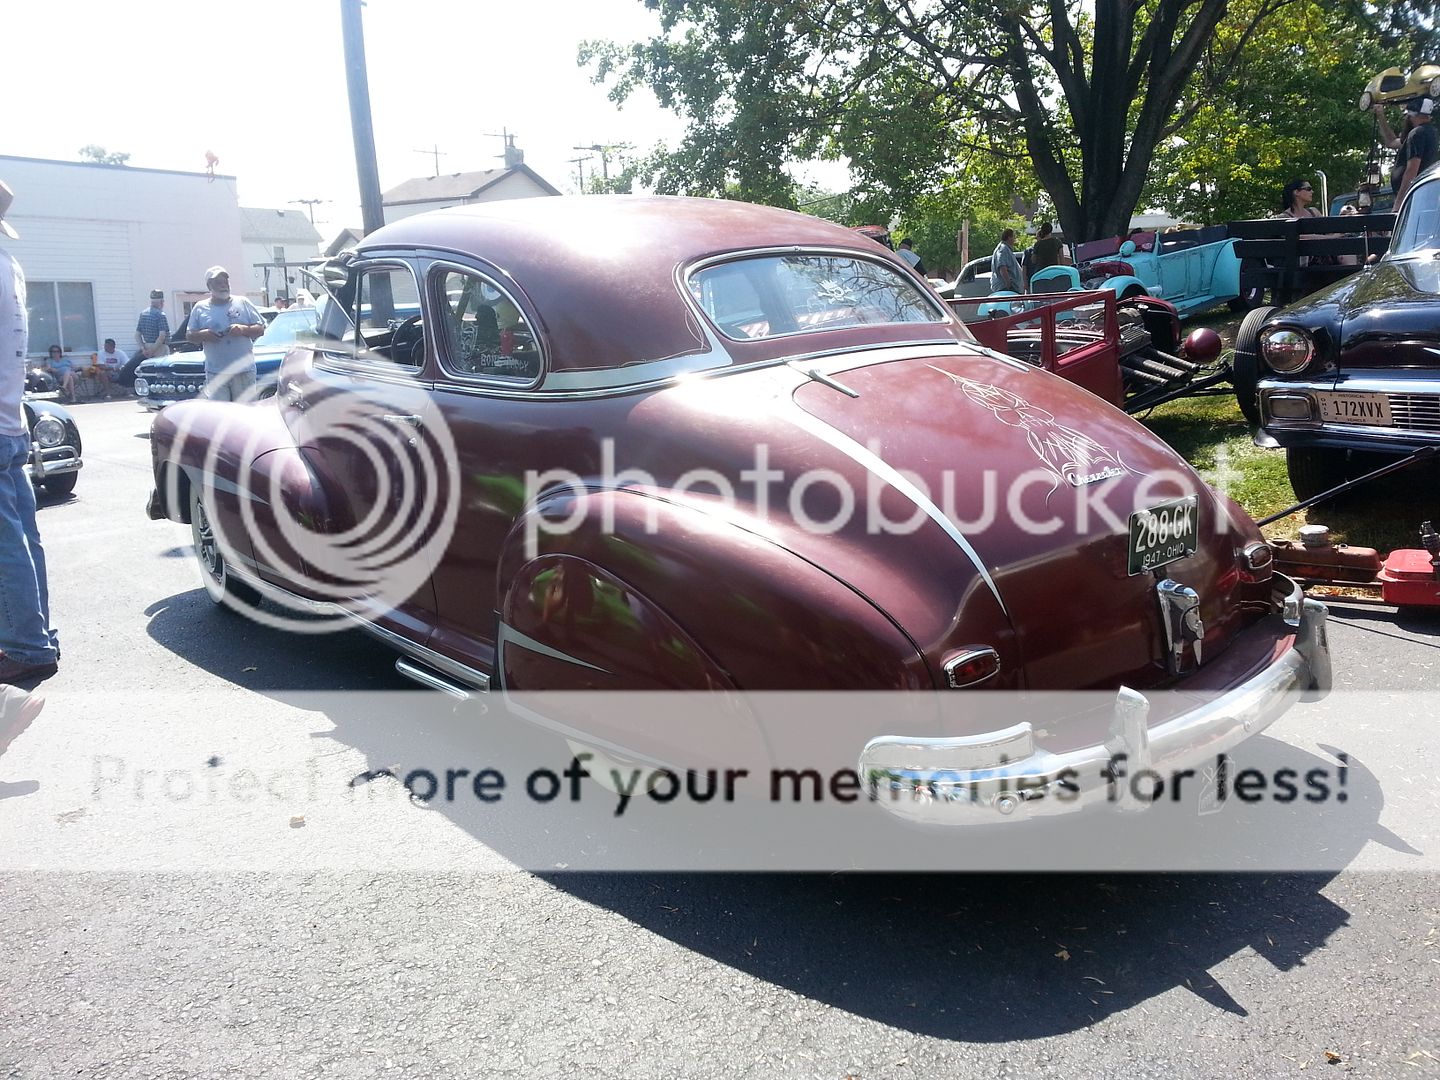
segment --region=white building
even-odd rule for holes
[[[383,220],[387,224],[427,211],[466,204],[536,196],[554,196],[562,193],[523,163],[517,163],[500,169],[410,179],[382,194]]]
[[[240,211],[241,233],[245,271],[242,277],[239,266],[232,270],[232,286],[244,281],[244,291],[258,302],[269,304],[279,295],[293,297],[298,289],[307,288],[313,293],[314,285],[306,285],[297,268],[318,259],[320,235],[304,211],[241,207]]]
[[[157,287],[165,291],[172,330],[194,301],[205,295],[204,270],[213,264],[225,265],[238,275],[244,264],[236,180],[230,176],[17,157],[0,155],[0,176],[16,193],[8,218],[22,238],[3,242],[27,274],[31,354],[43,356],[53,343],[78,356],[97,352],[104,338],[113,337],[123,351],[133,349],[137,314],[148,305],[149,290]]]

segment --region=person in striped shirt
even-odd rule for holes
[[[168,344],[170,329],[164,310],[164,292],[157,288],[150,291],[150,306],[141,312],[138,319],[135,337],[140,351],[145,359],[168,355],[170,350]]]

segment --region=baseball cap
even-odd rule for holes
[[[162,289],[155,288],[150,291],[149,296],[151,300],[159,299],[163,300],[165,295]]]
[[[19,239],[19,234],[5,218],[13,201],[13,192],[4,182],[0,180],[0,232],[12,239]]]
[[[1424,115],[1429,115],[1433,112],[1434,102],[1430,97],[1417,98],[1406,103],[1406,111],[1412,113]]]
[[[205,282],[207,285],[216,278],[223,275],[228,278],[228,272],[224,267],[216,265],[209,268],[205,274]]]

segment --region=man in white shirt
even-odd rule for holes
[[[114,394],[114,388],[118,385],[123,367],[128,362],[128,358],[117,350],[115,339],[107,338],[104,342],[102,350],[96,356],[95,364],[107,385],[107,392]]]
[[[37,525],[34,490],[23,468],[31,452],[31,441],[22,406],[28,355],[28,321],[24,275],[18,263],[4,249],[0,249],[0,685],[43,679],[56,673],[59,655],[58,636],[50,626],[46,565]],[[13,200],[13,191],[0,181],[0,233],[14,240],[19,237],[6,218]]]

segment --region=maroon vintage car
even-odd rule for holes
[[[1028,778],[1029,788],[985,800],[999,814],[1066,809],[1044,795],[1067,767],[1125,753],[1133,765],[1171,766],[1234,744],[1272,721],[1298,691],[1324,688],[1330,677],[1323,608],[1272,569],[1269,549],[1242,510],[1207,487],[1175,453],[1118,409],[1050,373],[981,346],[921,277],[863,236],[808,216],[733,202],[639,196],[521,200],[431,212],[384,227],[324,271],[333,291],[317,336],[286,357],[274,401],[239,404],[192,401],[169,407],[154,422],[155,516],[190,523],[211,597],[306,615],[295,628],[311,630],[326,611],[363,624],[402,652],[401,671],[449,692],[626,689],[1033,691],[1102,690],[1113,703],[1102,722],[910,731],[878,728],[846,751],[872,782],[928,796],[940,768],[953,780]],[[1188,709],[1147,712],[1147,693],[1192,690]],[[653,762],[663,753],[584,731],[610,750]]]

